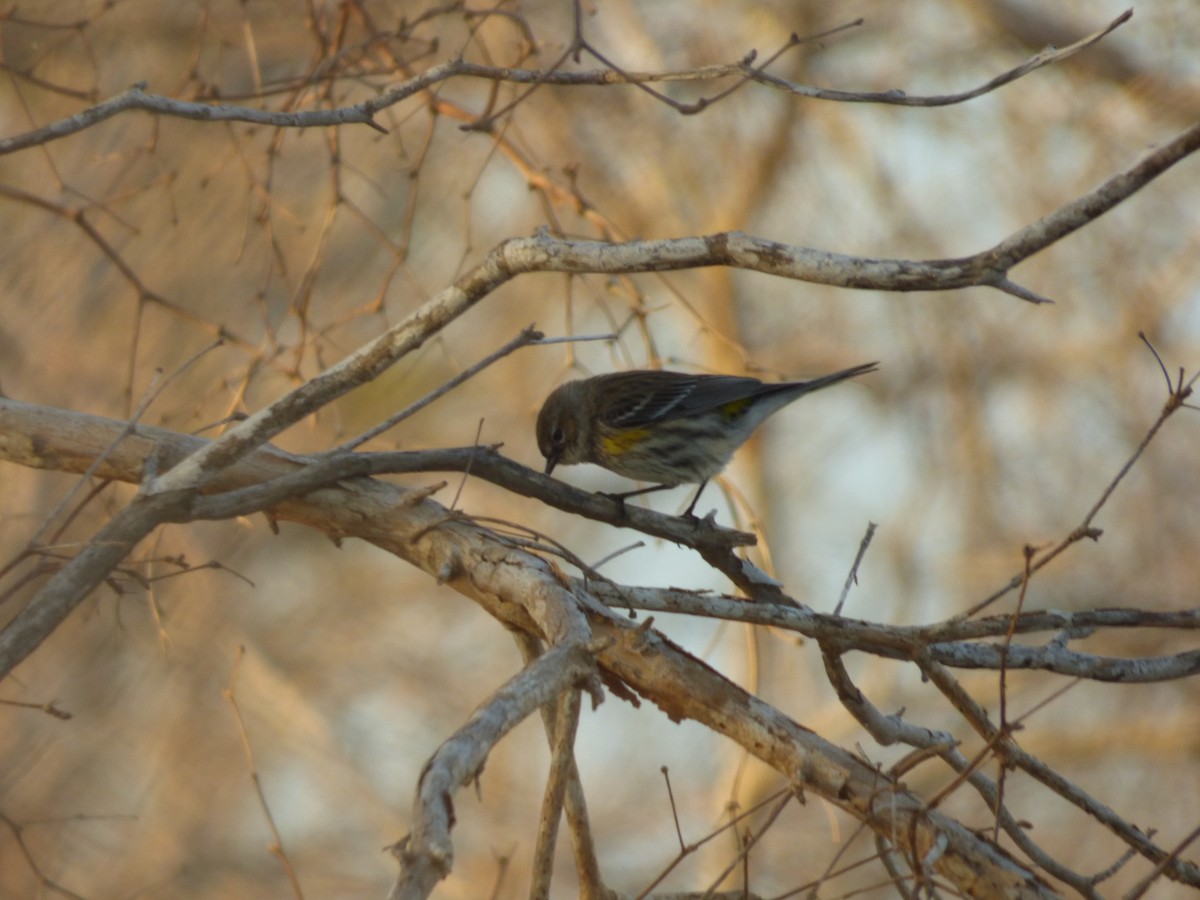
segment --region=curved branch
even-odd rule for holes
[[[906,95],[903,91],[867,92],[836,91],[798,85],[753,66],[753,52],[739,62],[673,72],[625,72],[610,66],[589,71],[529,70],[471,63],[457,56],[367,100],[351,106],[299,111],[271,110],[220,103],[189,102],[146,92],[147,82],[138,82],[124,92],[69,117],[0,141],[0,156],[66,137],[127,111],[137,110],[197,121],[237,121],[283,128],[307,128],[363,124],[387,133],[374,119],[375,114],[439,83],[460,76],[521,84],[574,86],[710,80],[736,74],[797,95],[815,99],[921,107],[943,106],[964,102],[994,90],[1048,64],[1062,60],[1096,43],[1133,16],[1129,9],[1103,29],[1064,48],[1048,48],[1027,61],[974,89],[954,94],[922,97]],[[701,105],[701,109],[713,104],[711,99]]]
[[[588,677],[593,667],[592,658],[582,646],[560,644],[534,660],[493,694],[460,729],[440,746],[422,770],[413,811],[414,831],[391,848],[402,864],[401,872],[389,895],[394,900],[418,900],[429,896],[438,882],[450,873],[454,861],[450,833],[455,821],[453,794],[478,777],[491,750],[509,731],[540,708]]]
[[[996,90],[1044,66],[1061,61],[1095,44],[1129,20],[1134,13],[1131,9],[1124,12],[1102,29],[1065,47],[1048,47],[1025,62],[972,89],[956,93],[940,95],[914,96],[898,90],[882,92],[856,92],[820,89],[794,83],[767,72],[756,71],[749,76],[755,80],[784,90],[797,95],[816,99],[860,103],[874,103],[923,108],[943,107],[962,103]]]

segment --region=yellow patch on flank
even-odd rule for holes
[[[723,405],[720,410],[724,419],[728,422],[739,416],[750,404],[752,398],[743,398],[743,399],[730,402]]]
[[[634,428],[603,435],[601,439],[601,446],[604,453],[610,456],[622,456],[641,442],[650,433],[648,428]]]

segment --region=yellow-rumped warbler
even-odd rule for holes
[[[558,464],[594,463],[626,477],[656,485],[614,496],[620,499],[685,483],[701,484],[685,514],[690,516],[708,480],[723,469],[734,452],[768,416],[800,397],[843,380],[877,370],[874,361],[804,382],[765,383],[755,378],[719,375],[694,375],[665,371],[628,371],[572,381],[557,388],[546,399],[537,419],[537,439],[549,476]]]

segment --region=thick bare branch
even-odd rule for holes
[[[616,615],[577,590],[566,591],[561,575],[539,558],[512,548],[489,532],[454,516],[423,494],[365,479],[315,491],[300,499],[284,502],[274,511],[279,519],[304,522],[337,537],[356,536],[393,552],[477,602],[503,623],[576,648],[577,628],[561,618],[564,596],[578,597],[577,613],[587,616],[591,634],[601,642],[596,659],[608,671],[675,718],[692,718],[726,735],[801,786],[819,794],[891,838],[898,835],[913,867],[929,866],[976,896],[1053,897],[1053,892],[1000,850],[943,815],[925,810],[919,798],[904,791],[866,763],[809,732],[647,628]],[[420,871],[410,878],[418,888],[436,883],[449,845],[441,843],[439,819],[429,826],[430,843],[422,839],[417,846],[433,848],[420,859]],[[454,751],[435,786],[422,787],[422,803],[444,795],[456,778],[469,778],[479,760],[469,753]],[[111,467],[126,459],[119,444],[104,464]],[[266,450],[242,464],[275,464]],[[108,442],[92,438],[98,448]],[[548,701],[552,692],[530,708]]]
[[[412,832],[394,846],[394,852],[402,864],[401,873],[389,896],[393,900],[418,900],[429,896],[436,884],[450,872],[454,860],[450,834],[455,820],[452,796],[462,787],[477,779],[491,750],[514,727],[541,707],[586,679],[592,671],[593,661],[584,646],[564,644],[552,648],[532,662],[503,686],[471,716],[469,720],[439,748],[423,769],[414,803]]]
[[[772,626],[883,657],[910,660],[922,652],[950,667],[997,669],[1000,663],[999,647],[979,640],[1004,637],[1011,626],[1016,634],[1051,633],[1054,637],[1043,646],[1010,647],[1008,666],[1124,683],[1170,680],[1194,675],[1200,665],[1200,651],[1156,657],[1122,659],[1081,653],[1068,649],[1069,641],[1105,628],[1200,630],[1200,609],[1165,612],[1136,608],[1074,611],[1034,610],[1022,613],[1015,623],[1006,615],[928,625],[896,626],[867,622],[776,603],[747,603],[744,599],[704,593],[577,582],[578,590],[594,592],[612,607],[677,613]],[[590,515],[696,548],[707,557],[729,560],[722,568],[738,583],[745,581],[731,553],[738,534],[630,506],[622,517],[616,515],[613,502],[554,481],[481,448],[325,457],[306,465],[306,459],[266,447],[226,469],[206,487],[211,493],[175,502],[160,513],[178,520],[246,515],[267,510],[280,514],[294,498],[304,497],[338,481],[373,474],[471,469],[476,475],[566,509]],[[165,469],[203,448],[209,441],[150,426],[138,426],[129,432],[121,421],[0,400],[0,458],[27,466],[82,474],[99,459],[98,476],[137,483],[150,459]],[[1,657],[7,670],[13,658]],[[39,618],[39,629],[52,626]]]

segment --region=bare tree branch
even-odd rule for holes
[[[753,54],[739,62],[676,72],[624,72],[611,65],[594,71],[530,70],[483,65],[456,56],[366,101],[348,107],[297,111],[270,110],[219,103],[190,102],[147,93],[147,82],[138,82],[123,93],[72,116],[13,137],[0,139],[0,155],[16,152],[75,134],[123,112],[136,110],[204,122],[237,121],[286,128],[311,128],[364,124],[386,133],[374,120],[378,112],[455,77],[471,77],[522,84],[601,85],[710,80],[739,74],[794,94],[816,99],[925,107],[959,104],[994,90],[1044,66],[1064,59],[1097,42],[1132,17],[1130,9],[1099,31],[1064,48],[1048,48],[1025,63],[970,91],[930,97],[910,96],[901,91],[873,92],[847,92],[798,86],[752,65]],[[694,112],[712,105],[711,98]]]

